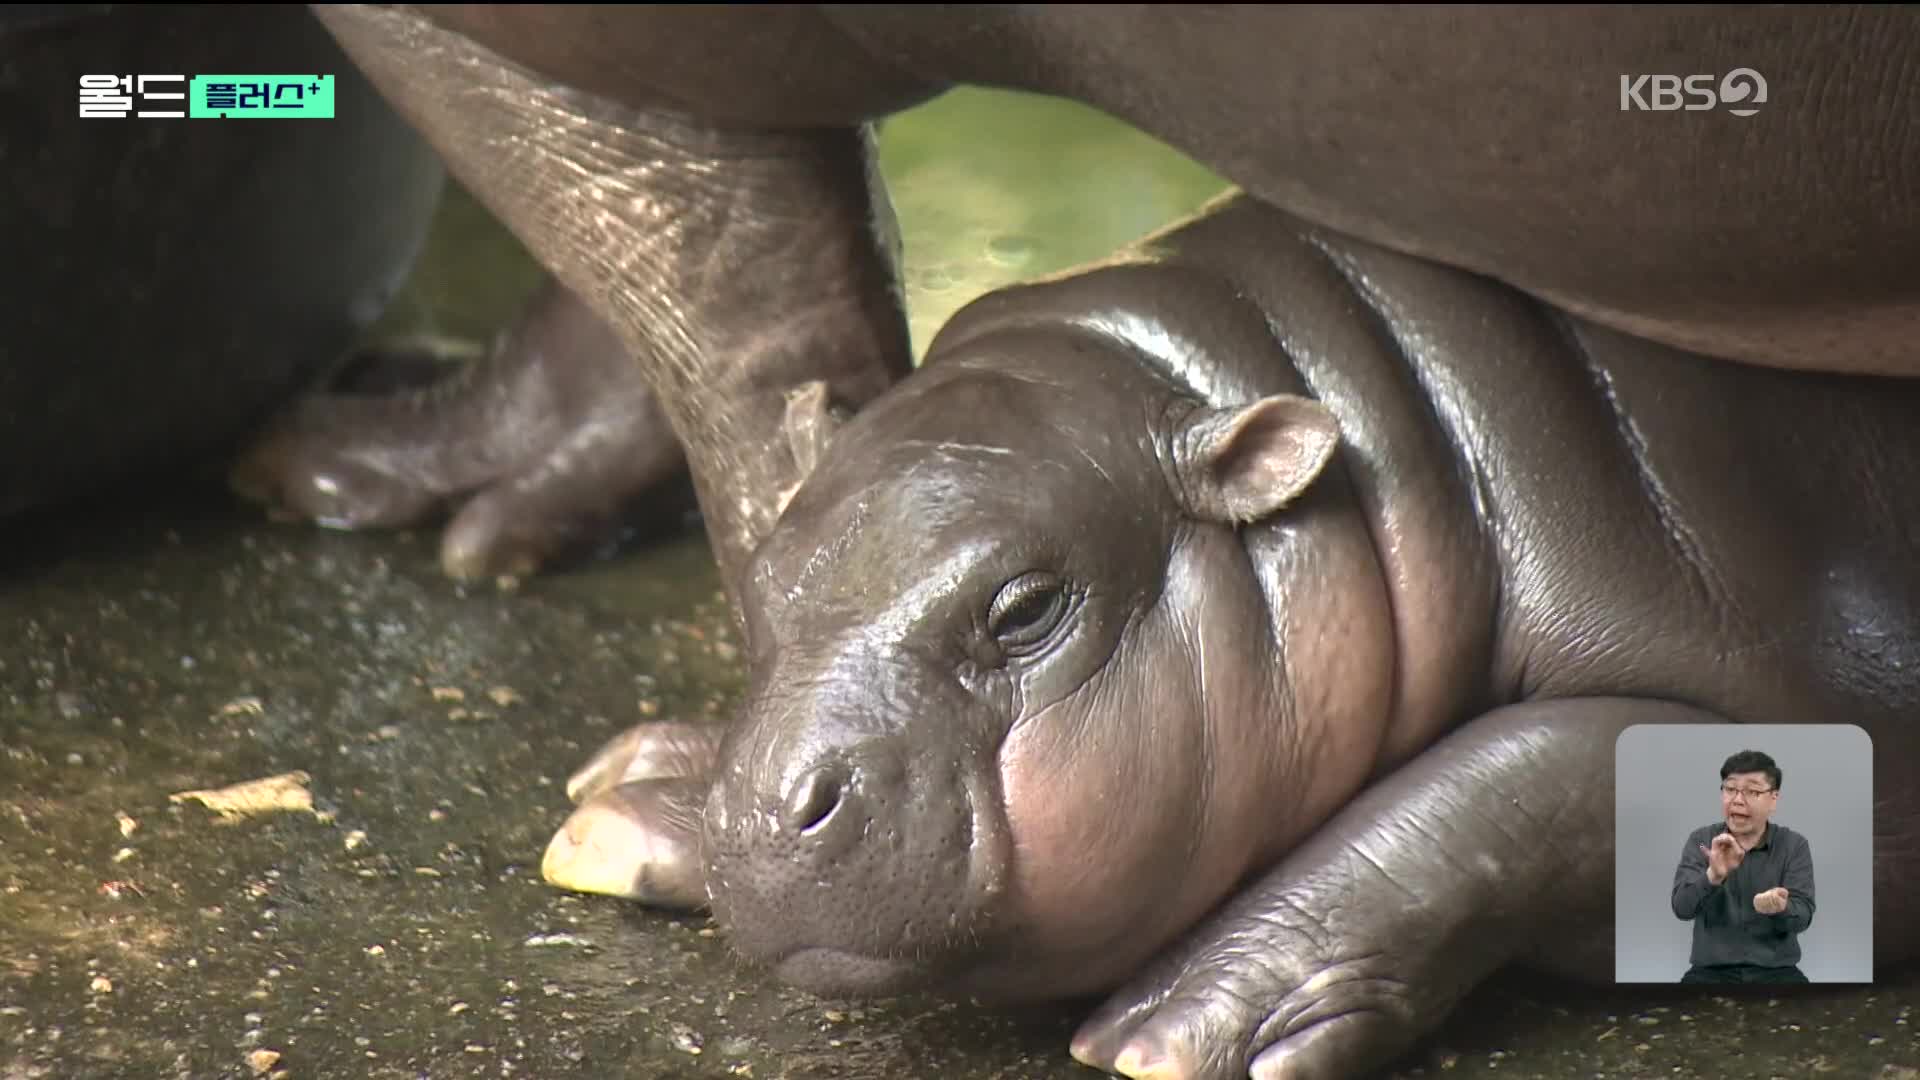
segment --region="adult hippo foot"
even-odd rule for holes
[[[323,392],[304,399],[270,426],[231,469],[233,489],[284,517],[347,530],[415,526],[450,516],[441,544],[441,564],[450,577],[465,579],[528,575],[612,540],[644,511],[673,514],[691,501],[645,500],[685,469],[682,453],[659,403],[614,332],[570,291],[549,279],[520,318],[483,357],[431,386],[385,394]]]
[[[1607,927],[1611,917],[1611,851],[1547,841],[1584,805],[1611,805],[1613,742],[1630,725],[1648,723],[1723,723],[1722,717],[1687,707],[1646,700],[1591,698],[1529,703],[1487,713],[1367,792],[1299,849],[1121,989],[1075,1033],[1070,1052],[1082,1063],[1140,1080],[1302,1080],[1359,1075],[1387,1064],[1436,1027],[1477,982],[1540,943],[1552,942],[1554,969],[1591,979],[1612,969],[1608,941],[1566,942],[1567,926]],[[1566,921],[1546,917],[1541,897],[1553,897]]]
[[[559,888],[631,899],[660,908],[691,911],[704,907],[707,901],[700,852],[702,817],[723,735],[720,727],[670,722],[640,723],[607,743],[568,780],[567,793],[578,806],[550,842],[542,862],[543,878]]]

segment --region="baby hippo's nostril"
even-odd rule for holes
[[[783,826],[790,832],[804,835],[822,826],[843,801],[849,778],[846,767],[836,762],[815,767],[799,778],[791,789],[785,807]]]

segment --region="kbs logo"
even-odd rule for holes
[[[1704,111],[1725,105],[1733,116],[1752,117],[1768,99],[1768,85],[1766,79],[1752,68],[1737,68],[1720,77],[1704,74],[1684,76],[1668,75],[1620,76],[1620,111]]]

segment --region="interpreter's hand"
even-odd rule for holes
[[[1712,839],[1711,848],[1704,846],[1700,849],[1708,860],[1707,877],[1711,884],[1719,885],[1743,862],[1745,851],[1730,833],[1723,832]]]
[[[1763,915],[1776,915],[1785,911],[1788,906],[1789,890],[1783,886],[1756,894],[1753,902],[1755,911]]]

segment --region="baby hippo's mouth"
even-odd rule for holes
[[[866,955],[828,947],[808,947],[789,954],[774,965],[775,974],[783,982],[822,997],[876,997],[910,993],[924,988],[927,978],[927,967],[892,958]]]

